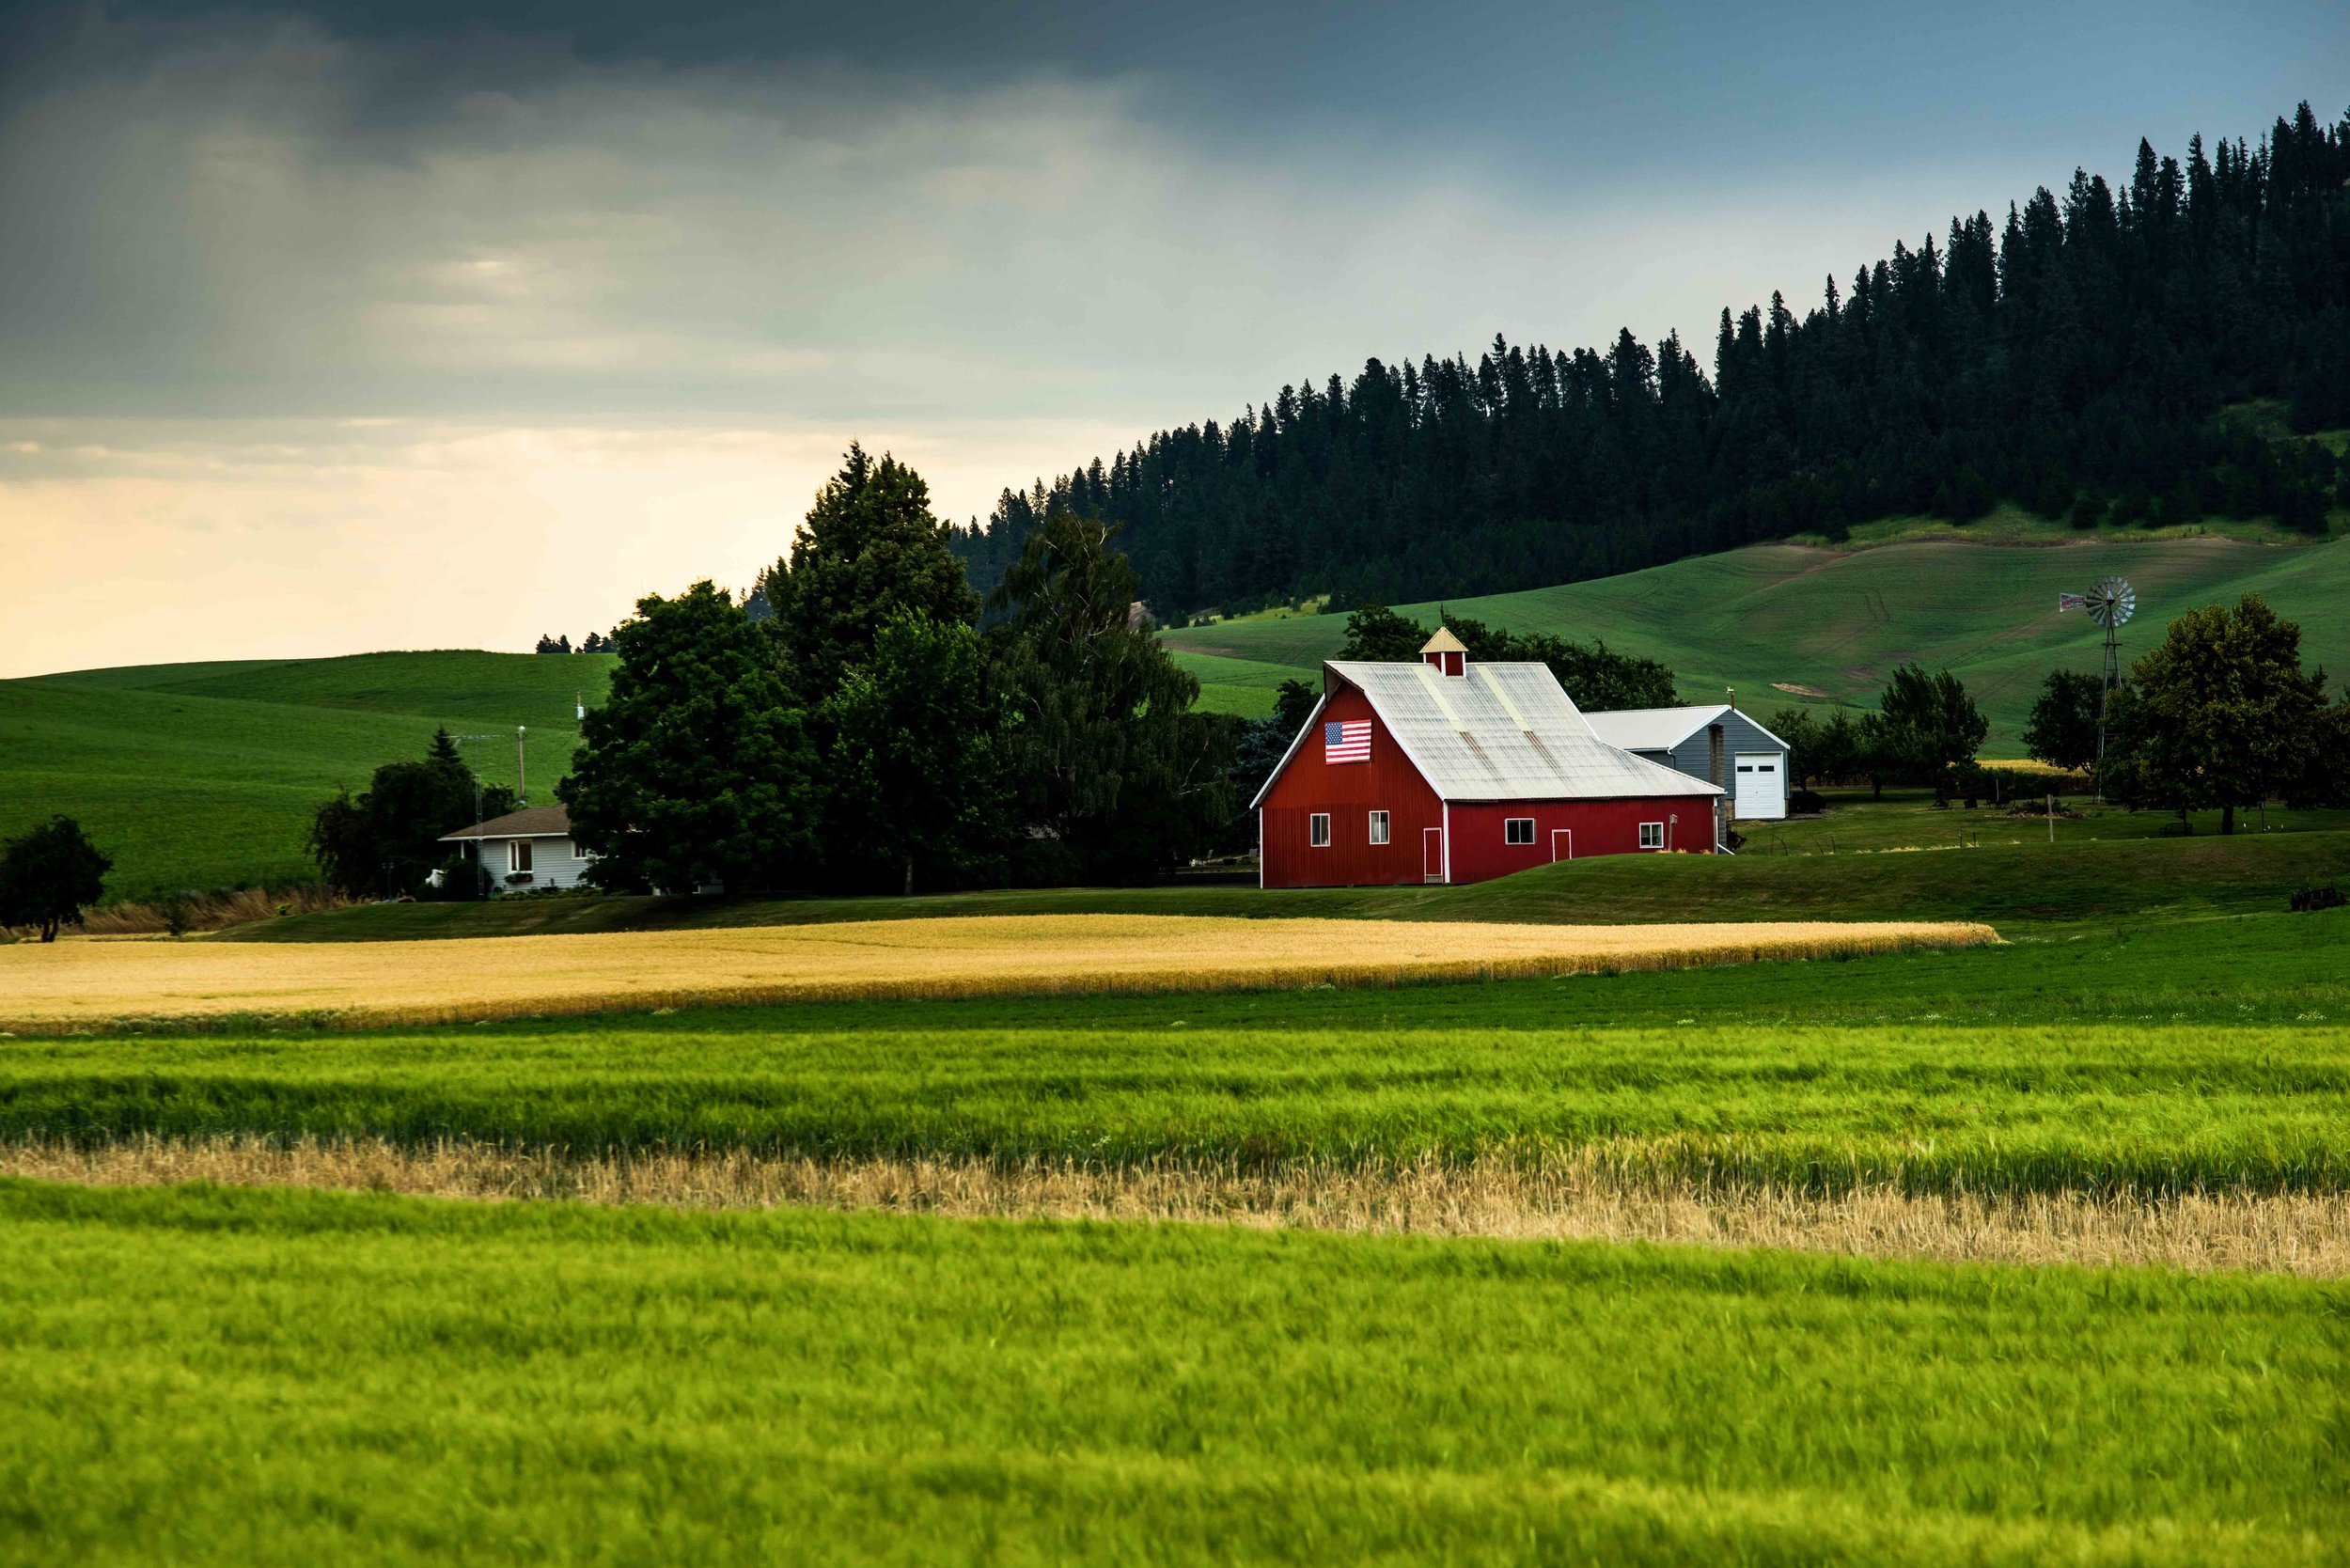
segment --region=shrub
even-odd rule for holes
[[[2292,912],[2314,912],[2342,907],[2350,901],[2336,885],[2329,883],[2322,886],[2306,886],[2293,892],[2288,900]]]
[[[1814,815],[1824,813],[1827,808],[1827,803],[1824,796],[1810,789],[1798,789],[1791,792],[1789,799],[1789,810],[1792,815]]]

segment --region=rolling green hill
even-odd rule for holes
[[[2079,618],[2056,614],[2055,594],[2111,572],[2129,576],[2140,591],[2140,618],[2125,632],[2125,652],[2142,652],[2179,610],[2256,590],[2304,627],[2306,656],[2350,676],[2350,537],[2311,546],[2220,536],[2061,538],[1995,525],[1923,538],[1888,525],[1867,548],[1765,545],[1598,581],[1464,602],[1452,607],[1505,627],[1593,638],[1667,662],[1691,698],[1735,687],[1742,704],[1762,713],[1804,698],[1780,687],[1810,688],[1836,700],[1870,702],[1890,666],[1906,657],[1959,671],[1993,720],[1991,753],[2013,754],[2037,683],[2050,666],[2094,667],[2097,632]],[[496,738],[467,746],[487,782],[514,782],[513,726],[525,726],[535,799],[559,777],[574,740],[573,699],[601,700],[612,658],[431,651],[373,653],[328,659],[145,666],[0,682],[0,837],[62,810],[79,818],[116,858],[112,897],[307,879],[303,836],[310,809],[340,783],[361,788],[377,763],[417,754],[435,725]],[[1343,616],[1250,619],[1167,633],[1167,642],[1203,683],[1203,703],[1221,712],[1265,713],[1281,679],[1309,675],[1343,640]],[[1437,604],[1400,606],[1433,621]]]
[[[435,726],[498,737],[465,748],[486,782],[512,785],[517,770],[512,727],[526,726],[529,774],[538,796],[558,777],[574,743],[573,693],[599,701],[613,662],[605,655],[546,656],[444,651],[128,667],[0,682],[0,839],[60,811],[75,816],[116,860],[109,895],[133,899],[165,890],[305,881],[315,875],[302,847],[309,811],[339,785],[362,788],[378,763],[418,755]]]
[[[1756,546],[1606,579],[1450,603],[1451,610],[1514,631],[1554,633],[1658,659],[1672,667],[1684,698],[1708,701],[1733,688],[1741,706],[1759,714],[1806,699],[1872,704],[1889,669],[1907,659],[1963,677],[1992,722],[1989,755],[2021,755],[2019,733],[2044,673],[2057,666],[2095,669],[2100,633],[2081,616],[2058,614],[2057,595],[2109,573],[2129,577],[2138,592],[2138,619],[2123,631],[2124,658],[2146,651],[2175,614],[2252,591],[2303,628],[2304,659],[2350,677],[2350,538],[2295,546],[2219,536],[1981,541],[1946,532],[1855,549],[1789,543]],[[1241,619],[1167,632],[1166,641],[1203,683],[1203,703],[1230,712],[1266,713],[1280,679],[1309,674],[1344,641],[1343,615]],[[1432,624],[1441,606],[1428,602],[1396,608]]]

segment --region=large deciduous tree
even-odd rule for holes
[[[2101,678],[2082,672],[2057,670],[2047,676],[2021,736],[2029,756],[2053,766],[2069,770],[2086,768],[2097,760]]]
[[[1209,844],[1231,816],[1229,772],[1239,723],[1190,711],[1198,686],[1160,646],[1136,602],[1135,574],[1101,523],[1056,510],[1040,519],[990,604],[1006,618],[987,633],[992,691],[1004,715],[1003,752],[1033,878],[1128,880],[1159,870]]]
[[[55,942],[63,924],[82,925],[84,910],[102,897],[103,878],[114,862],[91,842],[74,819],[61,815],[0,847],[0,926],[36,929],[42,943]]]
[[[1841,782],[1867,773],[1864,732],[1846,711],[1836,709],[1823,721],[1813,710],[1789,707],[1773,713],[1769,729],[1790,747],[1789,775],[1797,785]]]
[[[2323,671],[2305,672],[2300,666],[2298,625],[2279,619],[2258,595],[2246,594],[2232,611],[2215,605],[2189,611],[2170,622],[2163,641],[2133,664],[2129,684],[2117,693],[2108,722],[2108,746],[2100,784],[2107,797],[2125,805],[2181,810],[2218,808],[2224,833],[2232,833],[2236,808],[2280,796],[2300,802],[2324,798],[2339,787],[2329,769],[2330,740],[2343,720],[2326,704]]]
[[[1879,795],[1887,778],[1916,782],[1936,777],[1950,768],[1971,760],[1987,734],[1989,725],[1961,682],[1946,669],[1931,676],[1913,662],[1897,666],[1880,697],[1879,712],[1863,719],[1864,764]]]
[[[558,786],[576,842],[598,857],[585,875],[597,885],[618,890],[687,891],[713,883],[728,890],[770,887],[799,880],[815,838],[815,758],[798,709],[761,635],[729,596],[704,580],[672,600],[649,595],[611,637],[619,657],[605,703],[587,713],[572,774]]]
[[[1320,698],[1320,688],[1299,679],[1283,680],[1277,690],[1274,713],[1246,725],[1239,736],[1230,775],[1236,814],[1230,841],[1236,847],[1246,847],[1252,840],[1247,808],[1276,769],[1308,719]]]
[[[1004,832],[1004,785],[995,717],[986,690],[979,641],[971,626],[899,609],[879,627],[870,656],[849,669],[826,708],[830,764],[824,777],[832,804],[826,819],[836,870],[853,873],[857,862],[879,860],[907,896],[915,892],[917,866],[961,882],[998,861]]]
[[[932,515],[926,484],[916,473],[886,454],[877,461],[853,444],[838,473],[822,488],[788,554],[760,578],[757,595],[774,614],[767,627],[787,653],[786,670],[805,707],[814,711],[832,697],[851,669],[870,656],[880,627],[901,610],[935,621],[972,623],[979,607],[962,563],[948,548],[948,529]]]
[[[326,882],[348,894],[394,897],[419,891],[432,869],[452,858],[440,837],[475,821],[476,782],[445,728],[437,730],[423,759],[384,763],[373,772],[368,790],[354,799],[346,787],[313,811],[307,845]],[[505,805],[497,790],[485,806]]]

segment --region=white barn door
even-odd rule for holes
[[[1735,754],[1733,809],[1738,819],[1783,819],[1787,813],[1783,754],[1775,752]]]

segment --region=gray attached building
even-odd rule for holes
[[[1733,705],[1724,704],[1656,709],[1585,713],[1585,718],[1600,741],[1726,789],[1724,808],[1736,820],[1783,819],[1788,813],[1788,745]]]

